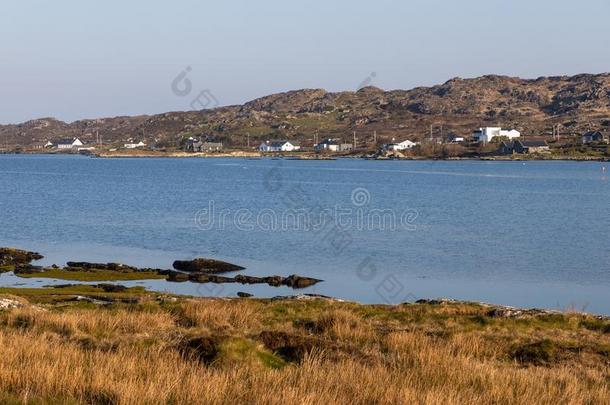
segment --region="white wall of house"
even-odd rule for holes
[[[480,128],[479,131],[475,132],[475,139],[480,142],[489,142],[495,137],[506,137],[509,139],[519,138],[521,135],[519,131],[513,129],[511,130],[504,130],[499,127],[486,127],[484,128]]]
[[[300,146],[293,145],[293,144],[289,142],[285,142],[281,147],[281,151],[288,152],[289,152],[301,149],[300,148]]]
[[[289,142],[285,142],[280,145],[275,144],[267,142],[263,142],[259,147],[259,151],[264,152],[288,152],[300,150],[300,145],[295,145]]]
[[[403,150],[410,149],[416,146],[417,144],[409,140],[404,140],[406,141],[401,142],[396,145],[395,149],[399,150]]]
[[[411,149],[417,145],[417,143],[415,143],[409,140],[405,140],[405,141],[399,143],[395,143],[389,144],[386,146],[388,150],[395,150],[399,151],[404,150]]]
[[[139,147],[143,147],[147,145],[141,141],[138,143],[128,143],[124,144],[124,148],[129,149],[135,149]]]

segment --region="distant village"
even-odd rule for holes
[[[422,156],[449,157],[471,157],[525,155],[537,155],[543,157],[552,153],[565,154],[566,145],[572,148],[577,147],[583,152],[596,151],[608,154],[608,136],[600,131],[592,131],[584,133],[577,139],[572,138],[561,142],[560,136],[544,137],[525,137],[517,130],[498,127],[483,127],[475,130],[469,135],[449,134],[445,137],[432,137],[418,140],[410,139],[393,139],[389,142],[377,142],[377,133],[373,134],[372,145],[369,136],[366,141],[359,141],[358,134],[354,132],[348,141],[342,138],[327,138],[304,145],[294,140],[283,139],[277,140],[265,140],[258,144],[245,147],[226,146],[221,139],[203,134],[199,136],[190,136],[182,141],[178,149],[186,153],[201,154],[218,154],[240,149],[265,155],[306,154],[324,157],[337,156],[363,156],[379,158],[404,158]],[[129,138],[120,144],[105,145],[99,140],[94,144],[85,144],[78,138],[67,138],[35,145],[34,150],[71,153],[94,154],[99,148],[109,152],[130,151],[134,153],[159,150],[158,146],[148,144],[142,140]]]

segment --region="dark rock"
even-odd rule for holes
[[[128,288],[122,285],[110,284],[105,284],[101,283],[103,284],[97,284],[96,287],[101,289],[105,292],[115,293],[122,292],[126,291]]]
[[[253,294],[248,293],[244,292],[238,292],[237,295],[238,297],[243,298],[248,298],[253,297]]]
[[[292,275],[283,280],[283,284],[295,289],[306,288],[314,285],[322,281],[318,279],[306,277],[296,275]]]
[[[20,264],[15,267],[14,272],[16,274],[32,274],[41,273],[44,271],[43,267],[39,266],[35,266],[28,264]]]
[[[225,283],[232,283],[236,282],[234,278],[224,277],[222,276],[212,275],[204,273],[193,273],[187,276],[191,282],[202,283],[214,283],[218,284]]]
[[[236,282],[243,284],[259,284],[266,283],[266,282],[263,278],[251,276],[243,275],[238,275],[234,278]]]
[[[173,264],[174,269],[187,272],[217,273],[222,273],[243,270],[244,267],[221,261],[203,258],[197,258],[197,259],[186,261],[175,261]]]
[[[170,271],[167,275],[167,281],[172,282],[185,282],[189,281],[189,276],[188,274],[175,271]]]
[[[265,277],[263,278],[264,282],[272,286],[278,287],[284,284],[285,278],[280,276],[268,276],[270,277]]]
[[[24,264],[28,264],[35,260],[39,260],[43,258],[39,253],[10,248],[0,248],[0,266],[6,266]]]

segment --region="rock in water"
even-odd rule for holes
[[[28,264],[35,260],[39,260],[44,257],[38,253],[26,251],[12,248],[0,248],[0,266],[7,266],[23,264]]]
[[[248,293],[244,292],[238,292],[237,295],[238,297],[243,298],[248,298],[253,297],[253,294]]]
[[[187,272],[214,273],[222,273],[243,270],[244,267],[221,261],[204,258],[197,258],[197,259],[186,261],[177,260],[173,264],[174,269]]]
[[[295,275],[291,275],[284,280],[283,283],[284,284],[295,289],[306,288],[314,285],[322,281],[318,279],[306,277]]]
[[[189,275],[185,273],[173,271],[169,271],[171,272],[167,272],[166,277],[167,275],[167,281],[172,282],[185,282],[189,281]]]

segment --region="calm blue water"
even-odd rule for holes
[[[0,159],[0,243],[39,251],[46,256],[42,264],[62,264],[69,260],[118,261],[133,265],[169,268],[174,259],[204,256],[228,260],[247,267],[246,275],[298,274],[320,277],[326,281],[307,291],[367,302],[398,302],[424,298],[447,297],[511,305],[582,310],[610,314],[610,281],[609,220],[610,184],[600,163],[553,162],[428,162],[348,160],[322,161],[219,159],[94,159],[85,157],[2,155]],[[159,281],[144,283],[151,288],[189,294],[233,296],[237,291],[249,291],[261,296],[290,294],[293,290],[253,286],[173,284]],[[324,216],[312,215],[301,221],[290,216],[291,208],[305,213],[327,212]],[[0,284],[11,286],[25,281],[9,275],[1,275]]]

